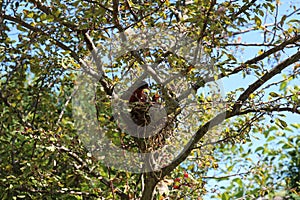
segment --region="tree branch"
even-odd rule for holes
[[[119,0],[113,0],[113,14],[112,12],[114,23],[119,31],[119,32],[123,32],[124,30],[120,23],[118,15],[119,13]]]
[[[285,60],[279,64],[260,78],[255,82],[248,87],[240,96],[237,101],[240,102],[244,102],[249,96],[252,93],[261,86],[276,75],[278,74],[284,69],[290,65],[296,62],[300,59],[300,51],[298,51],[298,52],[289,58]],[[232,113],[238,112],[242,105],[240,104],[236,104],[233,106],[233,110]],[[300,35],[297,36],[300,38]]]
[[[98,178],[100,181],[102,183],[109,188],[111,187],[111,182],[107,180],[102,177],[96,172],[92,171],[88,166],[86,162],[85,162],[76,154],[69,149],[65,147],[61,147],[57,146],[56,147],[58,150],[66,153],[71,157],[77,162],[81,165],[81,167],[91,175]],[[121,198],[123,200],[129,200],[129,196],[121,191],[122,190],[116,189],[116,194],[118,194]]]
[[[260,108],[259,112],[257,109],[247,109],[239,112],[237,115],[242,115],[250,113],[265,112],[285,112],[283,111],[299,114],[300,116],[300,104],[299,106],[289,107],[282,107],[266,108]]]
[[[161,9],[161,8],[164,4],[166,1],[167,0],[163,0],[162,2],[161,0],[161,3],[156,9],[149,13],[145,15],[136,21],[136,22],[129,25],[124,28],[125,31],[127,29],[134,26],[140,22],[144,19],[152,15],[156,12]]]
[[[216,4],[216,0],[211,0],[209,9],[207,11],[205,18],[203,22],[203,25],[200,32],[199,38],[197,40],[197,45],[192,64],[196,63],[197,58],[198,60],[198,56],[200,49],[200,45],[202,40],[205,35],[205,33],[208,23],[209,18],[214,6]]]
[[[64,25],[74,31],[78,31],[79,30],[76,25],[75,25],[71,23],[66,22],[66,19],[61,19],[52,14],[53,13],[51,9],[48,7],[44,5],[39,1],[35,0],[29,0],[29,2],[33,3],[37,8],[46,14],[49,15],[53,16],[55,20],[63,25]]]
[[[49,34],[45,33],[44,31],[29,24],[23,21],[22,19],[10,16],[4,14],[2,17],[7,20],[12,21],[30,30],[41,34],[48,37],[50,42],[54,43],[56,45],[62,49],[66,51],[69,51],[71,56],[82,66],[85,72],[97,80],[101,79],[100,80],[101,85],[103,86],[108,95],[110,95],[112,92],[112,87],[108,82],[104,80],[104,74],[100,74],[88,66],[85,61],[78,56],[77,53],[61,42],[55,39],[50,37]]]
[[[157,175],[162,174],[160,175],[164,176],[168,174],[173,170],[182,162],[186,159],[193,149],[193,148],[208,131],[209,130],[215,126],[220,124],[226,119],[230,118],[234,116],[240,115],[239,110],[243,104],[237,103],[233,106],[233,111],[225,111],[219,114],[213,118],[213,119],[206,123],[201,127],[200,127],[196,133],[194,138],[192,138],[186,146],[185,150],[168,166],[167,166],[160,171],[162,172],[157,173]],[[250,85],[248,89],[240,96],[237,102],[244,102],[249,96],[254,91],[267,81],[279,73],[285,68],[291,64],[299,60],[300,58],[300,52],[298,52],[292,56],[276,66],[271,71],[267,73],[262,77],[254,83]]]
[[[238,12],[234,13],[231,18],[231,19],[235,19],[236,18],[241,14],[243,13],[251,7],[257,0],[253,0],[250,2],[245,4],[240,8]]]
[[[254,64],[273,54],[279,51],[284,49],[287,46],[291,44],[295,44],[296,42],[300,40],[300,35],[296,35],[296,36],[286,41],[285,41],[279,45],[274,47],[275,48],[270,49],[262,54],[251,59],[242,64],[238,67],[237,67],[228,74],[226,74],[222,73],[218,75],[218,79],[221,79],[227,76],[229,76],[237,73],[241,71],[246,68],[247,68],[247,64],[248,65]],[[205,80],[206,84],[208,82],[215,81],[214,77],[212,77]],[[196,87],[196,89],[200,89],[198,88]]]
[[[217,176],[219,177],[211,176],[203,176],[200,178],[207,179],[226,179],[231,177],[238,176],[247,175],[251,173],[252,169],[246,172],[239,173],[226,175],[224,176]]]
[[[86,0],[82,0],[90,3],[95,3],[96,4],[102,8],[110,12],[110,13],[114,12],[112,10],[106,7],[102,4],[101,5],[100,1]]]

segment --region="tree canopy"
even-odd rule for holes
[[[280,195],[296,199],[300,197],[299,174],[299,123],[300,105],[300,92],[299,85],[300,63],[299,3],[291,1],[229,0],[107,0],[103,1],[91,0],[1,0],[0,5],[0,112],[0,198],[5,199],[202,199],[208,198],[229,199],[248,199],[269,198]]]

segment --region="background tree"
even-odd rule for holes
[[[273,160],[246,162],[240,162],[246,160],[251,161],[250,152],[240,144],[251,141],[249,137],[264,134],[268,143],[276,139],[277,135],[269,135],[273,129],[292,130],[283,116],[288,112],[299,118],[299,87],[295,82],[299,76],[300,40],[298,15],[300,11],[295,2],[265,1],[252,0],[248,1],[169,1],[165,0],[151,1],[116,0],[108,1],[76,0],[72,1],[16,0],[2,0],[0,4],[0,30],[1,34],[0,57],[0,100],[1,119],[0,134],[1,143],[0,150],[0,193],[2,199],[20,198],[77,199],[89,198],[122,199],[140,198],[149,200],[153,196],[158,199],[169,198],[174,199],[186,197],[196,199],[210,192],[215,192],[217,197],[224,199],[245,197],[249,199],[274,193],[277,187],[270,187],[272,178],[270,174]],[[158,171],[138,174],[121,171],[105,166],[90,153],[78,137],[72,113],[73,108],[71,102],[76,84],[76,71],[83,70],[93,76],[93,71],[85,65],[84,58],[93,52],[95,47],[110,39],[116,34],[132,29],[139,30],[149,27],[154,27],[181,31],[195,40],[214,61],[217,70],[213,80],[238,82],[236,86],[227,91],[223,100],[224,108],[221,113],[213,117],[209,116],[212,106],[210,100],[199,95],[197,101],[200,108],[206,111],[199,120],[190,122],[199,125],[187,147],[172,163]],[[105,66],[105,74],[99,81],[95,103],[99,124],[109,130],[108,135],[115,144],[125,144],[125,150],[141,151],[138,141],[123,134],[111,117],[111,97],[114,86],[122,81],[120,75],[128,70],[133,74],[139,70],[144,62],[153,59],[162,59],[182,73],[197,92],[203,85],[201,71],[189,71],[189,64],[182,59],[159,49],[151,50],[144,49],[140,51],[128,52],[109,66]],[[226,192],[206,185],[209,179],[219,179],[233,177],[232,184],[238,187],[228,187]],[[177,123],[176,108],[169,112],[170,125]],[[275,152],[263,147],[257,147],[256,152],[267,156]],[[217,140],[208,140],[211,128],[217,129],[219,134]],[[162,103],[169,104],[175,98],[169,93],[164,93]],[[176,127],[169,126],[168,133],[176,135]],[[278,151],[273,156],[281,162],[282,152]],[[219,169],[223,174],[210,176],[210,172]],[[265,120],[271,120],[277,126],[270,126]],[[233,156],[241,151],[241,157]],[[253,182],[251,187],[243,187]],[[124,67],[123,63],[132,63]],[[156,148],[156,143],[151,147]],[[297,130],[299,125],[295,124]]]

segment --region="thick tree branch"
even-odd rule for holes
[[[191,139],[189,143],[186,145],[186,149],[175,159],[173,163],[166,167],[161,170],[161,172],[157,173],[157,175],[161,174],[163,176],[167,175],[173,170],[182,162],[186,159],[193,149],[193,148],[208,131],[209,130],[215,126],[221,124],[225,119],[230,118],[234,116],[240,115],[240,109],[242,105],[241,103],[236,103],[233,107],[233,111],[226,111],[221,113],[216,116],[211,120],[205,124],[196,132],[195,137]],[[263,84],[279,73],[285,68],[291,64],[295,63],[296,62],[300,59],[300,52],[298,52],[292,56],[276,66],[271,71],[267,73],[262,77],[258,80],[249,86],[249,87],[239,98],[237,102],[244,102],[249,96],[252,93],[257,89]]]
[[[113,14],[112,12],[113,17],[113,21],[115,25],[119,31],[119,32],[123,32],[124,30],[120,23],[118,15],[119,15],[119,0],[113,0]]]
[[[199,146],[196,146],[192,149],[201,149],[206,146],[211,145],[217,145],[215,144],[226,142],[241,135],[250,130],[250,128],[253,124],[253,123],[257,121],[267,113],[261,113],[259,114],[254,116],[244,124],[237,130],[231,130],[236,133],[238,134],[233,134],[219,140],[212,142],[208,142],[204,144]]]
[[[268,72],[255,82],[248,87],[240,96],[237,101],[240,102],[244,102],[249,96],[252,93],[265,83],[276,75],[278,74],[284,69],[290,65],[296,62],[300,59],[300,51],[298,51],[298,52],[289,58],[285,60],[276,66],[270,71]],[[233,107],[232,112],[234,113],[238,112],[242,105],[243,104],[235,104]]]

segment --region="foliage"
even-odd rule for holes
[[[64,1],[58,0],[2,0],[0,4],[0,101],[0,195],[1,199],[132,199],[136,198],[147,199],[182,199],[186,197],[192,199],[201,199],[207,196],[223,199],[252,199],[267,196],[271,198],[279,191],[285,190],[296,199],[299,194],[299,151],[299,124],[290,125],[285,115],[299,118],[300,110],[300,91],[296,81],[299,79],[300,67],[298,4],[290,2],[249,0],[237,1],[196,0],[188,1],[158,0],[117,0],[103,1],[81,0]],[[142,74],[142,65],[148,62],[160,62],[182,74],[182,80],[187,80],[195,91],[198,117],[190,117],[189,124],[197,125],[196,129],[185,129],[196,134],[187,143],[186,149],[169,165],[164,167],[159,171],[137,174],[108,167],[93,155],[86,147],[83,140],[79,138],[74,116],[74,108],[71,102],[76,92],[78,71],[84,71],[93,76],[93,69],[84,64],[84,58],[95,50],[96,45],[105,52],[107,43],[118,33],[134,30],[138,31],[150,27],[179,31],[189,37],[193,38],[214,63],[216,70],[209,80],[223,82],[226,89],[217,115],[213,115],[215,104],[212,103],[213,96],[203,97],[200,90],[211,81],[203,81],[203,72],[181,58],[159,48],[127,52],[114,61],[103,65],[103,75],[99,80],[95,101],[90,103],[97,109],[97,120],[113,143],[133,152],[144,152],[149,151],[144,144],[150,145],[153,150],[175,135],[181,133],[182,140],[186,140],[183,127],[176,127],[181,111],[170,91],[154,83],[151,89],[153,93],[160,91],[163,97],[160,103],[168,108],[168,127],[159,135],[144,141],[140,141],[124,133],[115,122],[112,116],[111,100],[114,87],[124,81],[122,74],[129,73],[125,84],[133,84],[130,78]],[[220,181],[227,180],[227,186],[209,186],[210,180]],[[262,146],[253,143],[255,137],[265,138],[266,144]],[[260,159],[254,159],[256,154]]]
[[[266,125],[267,129],[262,128],[261,130],[257,130],[255,136],[251,139],[252,143],[248,143],[244,145],[239,144],[229,145],[221,150],[229,153],[233,151],[236,152],[234,157],[226,157],[226,165],[221,167],[224,173],[223,177],[220,181],[223,185],[227,184],[227,186],[218,191],[218,195],[214,195],[226,199],[237,198],[256,199],[260,197],[264,197],[268,199],[273,199],[276,197],[283,197],[287,199],[299,198],[299,185],[296,183],[300,181],[298,175],[299,166],[297,154],[299,149],[299,124],[292,124],[290,129],[289,127],[284,128],[279,125],[270,124]],[[234,177],[226,176],[226,174],[237,174]]]

